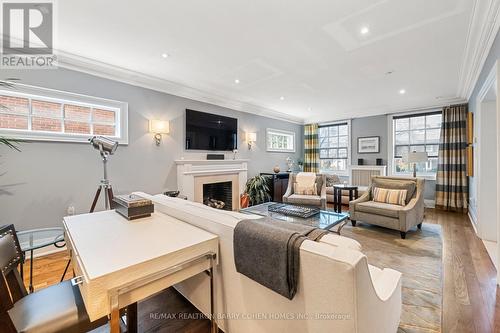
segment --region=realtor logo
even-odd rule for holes
[[[3,1],[2,6],[2,16],[3,20],[2,27],[3,36],[1,66],[12,68],[54,68],[56,58],[53,52],[53,2],[34,2],[24,3]]]

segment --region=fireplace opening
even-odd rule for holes
[[[203,184],[203,203],[208,206],[219,209],[225,210],[232,211],[232,184],[231,180],[226,182],[222,182]]]

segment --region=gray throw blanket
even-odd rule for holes
[[[299,253],[302,242],[307,239],[316,241],[329,231],[308,226],[277,220],[267,217],[261,219],[245,220],[239,222],[234,229],[233,241],[235,265],[238,272],[291,300],[297,291],[299,268]]]

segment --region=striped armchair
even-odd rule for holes
[[[425,183],[424,179],[416,178],[384,177],[382,176],[373,176],[371,184],[366,193],[356,200],[349,202],[351,225],[356,226],[356,221],[360,221],[400,231],[401,238],[405,239],[407,231],[416,225],[420,230],[424,217],[424,187]],[[373,200],[373,192],[374,188],[407,190],[407,195],[404,206],[393,204],[377,202]]]

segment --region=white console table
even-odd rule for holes
[[[197,274],[206,271],[211,275],[211,294],[212,315],[214,311],[214,268],[218,252],[218,236],[212,234],[189,224],[160,213],[155,213],[150,217],[129,221],[114,211],[102,212],[65,217],[63,222],[65,228],[67,245],[70,251],[74,270],[77,277],[73,279],[73,283],[79,286],[87,312],[91,321],[110,315],[111,332],[120,332],[119,317],[119,310]],[[212,332],[217,332],[217,325],[212,318]],[[129,330],[135,332],[136,327]]]

